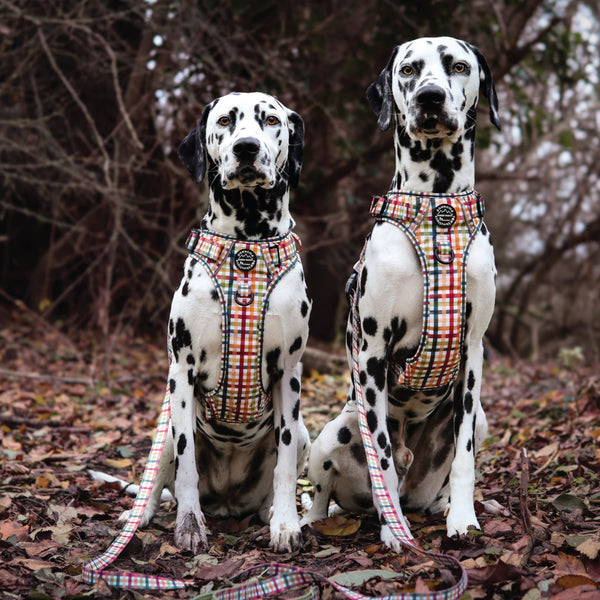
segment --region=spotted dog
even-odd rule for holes
[[[295,499],[297,474],[304,466],[309,449],[309,437],[299,412],[301,369],[300,359],[307,341],[310,306],[302,268],[291,232],[294,222],[289,210],[289,190],[297,185],[302,162],[304,127],[301,117],[270,96],[260,93],[233,93],[216,99],[206,107],[196,128],[187,135],[179,147],[179,157],[196,182],[208,181],[209,204],[199,230],[194,230],[181,284],[174,294],[169,321],[170,366],[168,380],[171,402],[171,430],[160,462],[159,473],[141,525],[147,524],[158,508],[162,487],[168,487],[178,502],[174,536],[177,547],[197,553],[207,548],[204,513],[215,517],[257,515],[270,526],[271,545],[277,552],[292,551],[301,547],[302,540]],[[219,289],[218,277],[247,279],[261,264],[265,281],[276,273],[279,280],[263,305],[264,320],[259,324],[263,347],[258,350],[255,382],[259,393],[242,418],[235,418],[239,408],[238,387],[249,374],[243,362],[236,380],[233,373],[234,356],[243,355],[230,338],[225,348],[223,305],[228,301],[240,311],[241,319],[247,318],[243,308],[255,306],[257,285],[240,283],[236,290]]]
[[[387,130],[393,121],[396,169],[387,197],[374,200],[375,225],[367,240],[357,272],[348,282],[357,295],[354,309],[361,316],[357,358],[368,426],[372,434],[383,476],[397,510],[401,502],[405,510],[434,512],[447,509],[447,535],[464,534],[470,526],[479,527],[473,504],[475,454],[486,434],[487,422],[480,400],[483,353],[482,338],[493,312],[495,289],[495,263],[489,234],[481,218],[473,189],[475,123],[480,89],[489,100],[491,122],[500,128],[495,89],[489,67],[478,49],[455,38],[421,38],[396,47],[386,67],[367,91],[367,97],[378,118],[379,128]],[[423,351],[424,276],[419,254],[406,232],[376,207],[394,207],[419,212],[424,203],[467,194],[476,225],[466,264],[466,297],[457,355],[455,379],[437,387],[419,389],[402,382],[412,357]],[[315,487],[314,503],[302,522],[310,523],[326,516],[331,497],[343,508],[352,511],[373,511],[373,497],[359,430],[355,390],[352,384],[344,411],[326,426],[312,446],[308,474]],[[383,521],[380,538],[391,548],[399,549],[399,544]],[[348,357],[351,365],[352,309],[347,328]],[[445,205],[439,217],[444,228],[451,220],[444,210],[453,211]],[[408,204],[392,204],[402,196],[407,190]]]

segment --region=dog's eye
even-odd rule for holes
[[[457,62],[454,66],[454,71],[457,73],[461,73],[465,72],[467,68],[466,64],[461,62]]]
[[[218,124],[222,126],[227,126],[229,125],[231,121],[230,117],[226,116],[223,116],[218,119]]]
[[[403,74],[408,76],[412,75],[414,71],[412,66],[408,65],[405,65],[401,67],[401,70]]]
[[[273,126],[278,125],[280,122],[279,118],[273,115],[266,117],[266,122],[268,125]]]

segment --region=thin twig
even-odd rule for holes
[[[93,387],[94,383],[92,379],[86,379],[77,377],[32,373],[0,368],[0,375],[11,377],[32,379],[34,380],[76,384],[82,384],[88,387]]]

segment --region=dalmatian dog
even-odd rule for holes
[[[488,231],[482,224],[471,246],[466,269],[466,303],[463,342],[456,381],[434,390],[415,390],[400,386],[388,367],[392,360],[404,370],[407,359],[416,353],[422,335],[424,284],[421,265],[415,248],[404,231],[389,222],[377,222],[366,242],[363,269],[348,280],[351,287],[359,282],[358,306],[361,322],[358,364],[367,420],[386,485],[397,511],[401,503],[406,511],[447,512],[447,535],[465,534],[470,526],[479,527],[473,504],[475,455],[487,432],[487,422],[480,400],[483,354],[482,339],[493,312],[495,292],[495,261]],[[367,92],[367,99],[377,116],[380,129],[385,130],[393,124],[396,166],[390,189],[442,194],[459,193],[474,187],[474,147],[475,123],[480,90],[489,99],[491,123],[500,128],[496,93],[488,65],[479,50],[466,42],[448,37],[419,39],[396,46],[388,63]],[[308,476],[315,486],[314,502],[302,522],[309,523],[326,517],[331,497],[344,509],[357,512],[373,511],[374,500],[359,428],[355,391],[352,384],[346,406],[338,417],[327,424],[311,448]],[[392,549],[399,550],[401,546],[383,521],[380,538]],[[352,313],[348,319],[347,348],[351,369]]]
[[[260,417],[243,423],[209,417],[205,400],[208,393],[219,385],[222,369],[222,309],[213,278],[203,264],[190,255],[185,262],[183,279],[172,300],[169,322],[170,367],[168,377],[171,402],[171,428],[142,524],[147,524],[158,509],[162,487],[168,487],[178,504],[174,537],[177,547],[197,553],[207,548],[205,514],[217,517],[240,517],[255,513],[270,526],[270,543],[276,552],[290,552],[302,546],[302,538],[296,504],[296,478],[304,467],[311,443],[299,410],[302,354],[308,337],[309,300],[300,259],[285,273],[271,293],[265,315],[260,379],[273,398]],[[179,157],[196,182],[208,179],[209,206],[202,222],[202,230],[229,239],[256,241],[286,236],[295,224],[289,209],[289,190],[297,185],[302,162],[304,129],[302,118],[270,95],[255,93],[230,93],[211,102],[205,109],[196,128],[187,135],[179,147]]]

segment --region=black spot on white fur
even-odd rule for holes
[[[344,445],[349,443],[351,441],[352,435],[351,431],[346,426],[342,426],[338,432],[337,437],[339,443]]]

